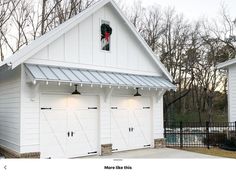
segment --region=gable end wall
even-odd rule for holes
[[[54,65],[68,67],[75,67],[108,71],[119,72],[123,72],[137,74],[156,75],[161,77],[162,72],[153,59],[132,32],[127,26],[122,18],[121,19],[115,10],[111,5],[107,4],[88,17],[70,30],[48,45],[36,54],[26,61],[26,63],[43,64]],[[101,50],[100,35],[100,30],[101,20],[109,21],[112,28],[111,43],[111,48],[109,52]]]

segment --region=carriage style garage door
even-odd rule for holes
[[[150,147],[151,141],[151,106],[150,97],[112,97],[111,100],[111,139],[112,143],[113,151],[118,151]]]
[[[98,100],[96,96],[92,96],[52,95],[47,95],[45,94],[41,96],[40,103],[41,108],[40,119],[40,144],[41,158],[59,158],[74,157],[90,155],[97,153],[97,135],[98,129],[97,125],[98,119]]]

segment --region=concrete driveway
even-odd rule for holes
[[[102,159],[109,158],[107,159],[112,158],[140,158],[157,159],[180,158],[187,159],[198,158],[203,159],[216,158],[220,158],[220,157],[208,155],[181,150],[174,149],[168,148],[163,148],[159,149],[144,149],[128,151],[112,153],[114,154],[107,156],[96,156],[84,157],[87,158],[104,158]]]

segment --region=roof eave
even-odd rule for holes
[[[236,59],[230,59],[232,60],[228,60],[224,62],[220,63],[216,66],[216,69],[226,69],[231,65],[236,64]]]
[[[5,63],[0,65],[0,70],[1,72],[9,70],[12,70],[12,65],[9,63]]]

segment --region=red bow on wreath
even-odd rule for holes
[[[101,30],[102,38],[105,38],[106,41],[109,41],[110,36],[112,33],[112,28],[107,24],[102,24],[101,26]]]
[[[105,39],[108,43],[110,37],[110,33],[109,32],[105,32]]]

